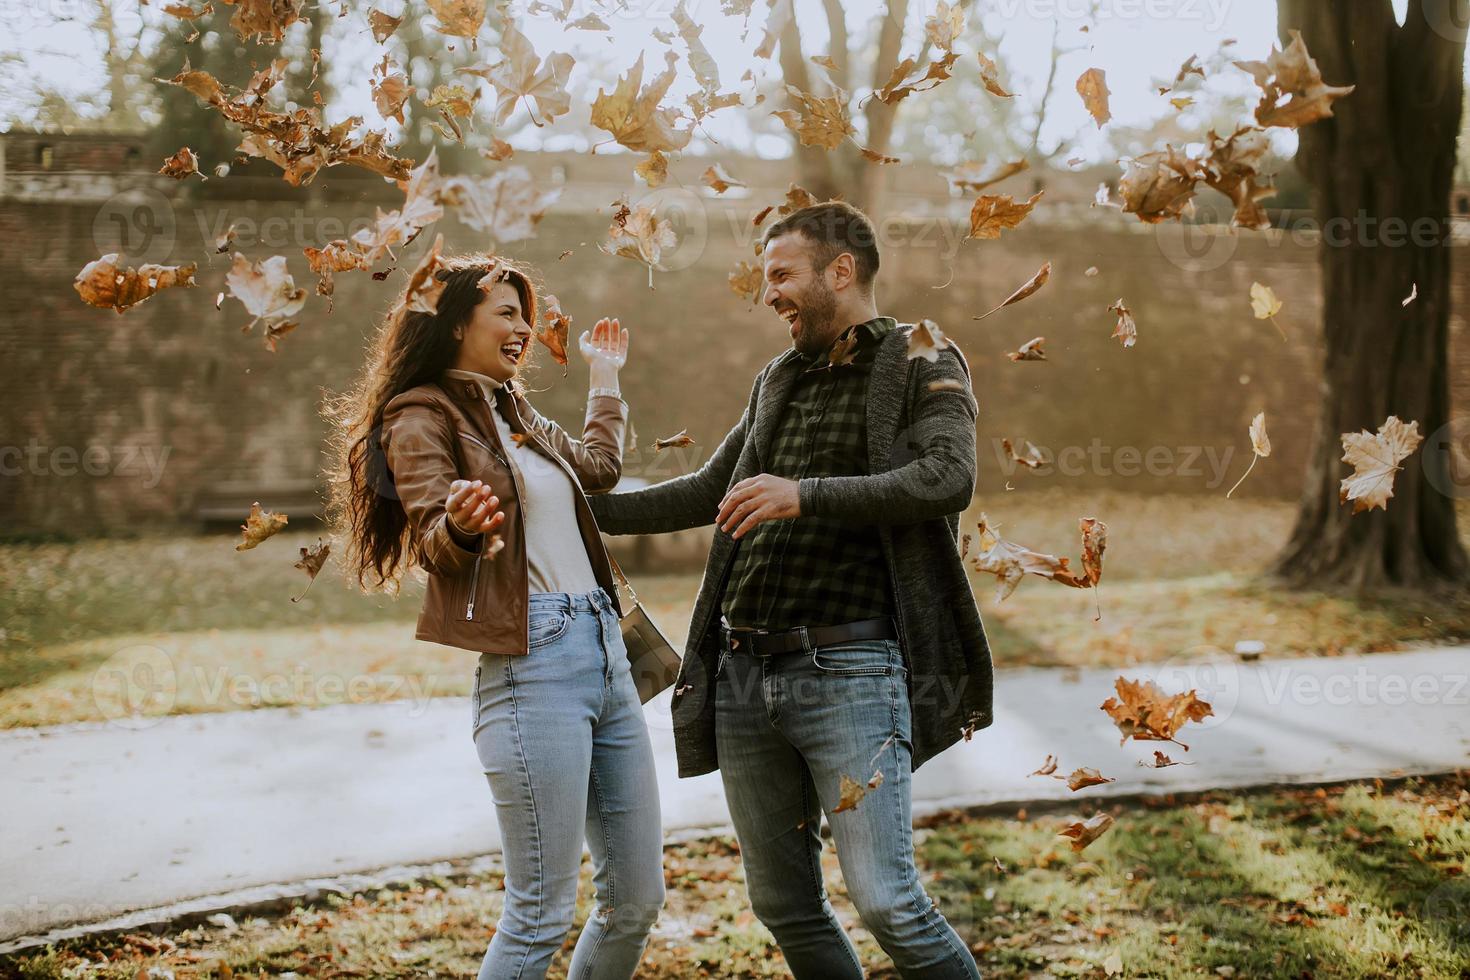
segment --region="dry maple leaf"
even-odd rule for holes
[[[1010,461],[1027,467],[1034,470],[1045,464],[1046,460],[1039,448],[1027,440],[1025,444],[1027,452],[1024,456],[1017,453],[1011,442],[1008,438],[1002,438],[1002,447]]]
[[[438,31],[447,35],[468,38],[473,42],[477,37],[485,19],[487,0],[426,0],[427,4],[439,22]]]
[[[687,145],[692,135],[692,130],[678,130],[677,125],[678,118],[673,110],[659,107],[659,103],[674,81],[677,56],[672,52],[666,52],[666,70],[640,91],[644,67],[642,53],[626,75],[620,77],[612,93],[600,89],[591,107],[591,121],[593,125],[612,134],[613,140],[631,150],[644,152],[680,150]]]
[[[282,41],[286,30],[300,18],[304,0],[222,0],[225,4],[239,7],[229,22],[241,41],[247,41],[259,36],[265,42],[278,43]]]
[[[498,99],[495,120],[496,125],[502,125],[508,121],[518,103],[523,99],[533,101],[542,118],[529,108],[531,121],[539,127],[570,111],[571,103],[566,87],[575,59],[568,53],[554,52],[542,62],[529,40],[509,22],[504,28],[497,47],[503,58],[493,66],[458,70],[485,78],[497,91]]]
[[[1075,587],[1079,584],[1071,569],[1067,558],[1036,552],[1001,537],[993,530],[986,515],[982,513],[978,526],[979,535],[978,544],[979,551],[972,565],[978,571],[994,575],[997,579],[996,602],[1002,601],[1011,595],[1027,573]]]
[[[1083,767],[1075,770],[1066,778],[1068,788],[1074,792],[1091,786],[1114,782],[1116,778],[1102,776],[1096,768]]]
[[[1270,139],[1262,129],[1242,128],[1224,141],[1211,130],[1202,173],[1204,183],[1230,198],[1236,209],[1231,225],[1262,231],[1270,227],[1270,219],[1260,202],[1276,193],[1271,178],[1263,178],[1258,172],[1270,149]]]
[[[794,0],[770,0],[769,11],[763,32],[762,40],[753,52],[754,58],[769,59],[773,55],[779,38],[786,26],[794,17]],[[753,4],[747,0],[741,0],[746,14]]]
[[[716,163],[708,168],[701,176],[701,180],[718,194],[722,194],[731,187],[745,187],[744,183],[730,176],[720,164]]]
[[[300,311],[304,305],[307,293],[304,288],[296,287],[287,267],[286,257],[282,255],[272,256],[258,263],[253,263],[243,255],[235,253],[230,271],[225,275],[229,293],[241,302],[254,319],[241,329],[247,332],[257,323],[263,320],[269,324],[283,321]]]
[[[1095,120],[1099,129],[1112,118],[1109,103],[1110,93],[1107,86],[1105,71],[1094,68],[1086,71],[1079,78],[1076,84],[1076,88],[1088,111]]]
[[[1024,159],[1008,162],[965,163],[952,170],[941,173],[952,189],[962,192],[978,192],[1029,168],[1029,163]]]
[[[257,500],[253,505],[245,523],[241,525],[242,539],[235,547],[236,551],[251,550],[268,538],[282,530],[288,522],[287,516],[279,513],[263,511]]]
[[[688,50],[688,62],[698,84],[707,92],[712,92],[719,87],[720,81],[717,64],[701,40],[702,28],[690,17],[685,8],[684,0],[680,0],[671,14],[680,36],[685,43]]]
[[[381,44],[385,43],[402,23],[403,17],[394,17],[376,9],[370,9],[368,16],[369,24],[376,43]]]
[[[1052,754],[1048,754],[1042,766],[1032,773],[1028,774],[1028,778],[1035,775],[1051,776],[1055,774],[1058,767],[1058,760]]]
[[[489,177],[456,176],[445,180],[443,200],[456,208],[459,220],[474,230],[489,234],[495,243],[501,244],[533,238],[537,225],[562,193],[562,188],[545,188],[543,183],[534,179],[525,167],[512,165],[499,170]]]
[[[670,437],[657,439],[654,443],[654,452],[656,453],[666,448],[683,448],[694,444],[694,440],[687,434],[687,428]]]
[[[330,299],[334,294],[334,273],[354,270],[369,271],[372,265],[360,250],[345,240],[335,240],[321,249],[306,247],[303,251],[312,271],[318,275],[317,293]]]
[[[885,104],[894,105],[913,94],[930,90],[951,77],[958,55],[951,51],[936,61],[920,67],[915,57],[907,57],[894,68],[885,84],[874,92],[872,97]]]
[[[1007,352],[1007,357],[1014,362],[1027,361],[1042,361],[1047,360],[1044,349],[1045,337],[1038,336],[1024,343],[1015,352]]]
[[[1252,471],[1257,460],[1269,456],[1271,451],[1270,443],[1265,428],[1265,413],[1261,412],[1254,417],[1249,428],[1249,434],[1252,445],[1253,456],[1251,462],[1246,471],[1233,487],[1227,493],[1228,499]]]
[[[954,43],[963,33],[965,25],[963,2],[958,2],[952,5],[943,0],[938,0],[934,14],[926,19],[924,26],[927,40],[946,52],[952,52]]]
[[[1080,518],[1078,522],[1083,544],[1082,564],[1083,573],[1077,584],[1096,587],[1099,583],[1102,573],[1102,565],[1107,539],[1107,525],[1096,518]]]
[[[1213,715],[1212,706],[1198,698],[1197,691],[1191,690],[1168,696],[1151,680],[1133,681],[1121,676],[1115,679],[1116,697],[1110,697],[1099,707],[1110,716],[1122,734],[1121,745],[1131,738],[1138,741],[1151,740],[1173,741],[1188,749],[1174,737],[1183,725],[1191,721],[1198,722]]]
[[[907,332],[907,360],[922,358],[932,363],[937,362],[939,351],[951,344],[934,321],[924,318],[912,326]]]
[[[1287,340],[1286,333],[1275,318],[1282,308],[1283,304],[1271,288],[1258,282],[1253,282],[1250,291],[1252,310],[1255,318],[1269,320],[1278,330],[1283,340]]]
[[[668,177],[668,160],[662,152],[655,150],[641,163],[634,168],[635,174],[643,179],[649,188],[655,188],[662,185]]]
[[[1119,182],[1119,191],[1123,199],[1122,211],[1136,215],[1142,222],[1153,223],[1179,218],[1194,198],[1198,183],[1204,178],[1201,165],[1169,145],[1165,150],[1142,155],[1127,162],[1124,175]]]
[[[300,596],[296,596],[291,599],[292,603],[301,601],[310,590],[330,553],[330,544],[319,538],[317,544],[311,548],[303,547],[299,548],[301,557],[292,566],[306,572],[309,577],[307,586]]]
[[[764,285],[764,279],[762,266],[742,259],[728,275],[728,280],[731,290],[741,297],[753,303],[760,293]]]
[[[614,217],[607,240],[598,246],[603,252],[640,262],[648,268],[648,285],[652,289],[652,273],[654,269],[662,269],[661,261],[664,251],[675,248],[679,242],[670,222],[657,216],[653,207],[641,205],[625,214],[627,204],[621,204],[622,211]]]
[[[1045,192],[1039,191],[1025,202],[1018,205],[1010,195],[982,196],[974,202],[970,215],[970,229],[966,239],[997,240],[1004,229],[1014,229],[1030,214]]]
[[[197,270],[197,263],[180,266],[146,264],[135,269],[131,267],[119,268],[120,253],[108,253],[89,263],[80,270],[74,281],[74,288],[85,302],[95,307],[113,309],[120,315],[126,310],[146,300],[162,289],[173,287],[195,287],[194,275]]]
[[[443,237],[441,233],[436,235],[434,242],[411,274],[401,303],[407,310],[433,314],[437,312],[437,304],[446,284],[435,275],[443,265],[442,257]]]
[[[180,148],[177,152],[167,159],[158,171],[159,174],[178,180],[183,180],[192,175],[197,175],[204,179],[198,168],[198,158],[188,146]]]
[[[973,317],[974,320],[983,320],[999,310],[1029,298],[1042,288],[1049,280],[1052,269],[1051,263],[1047,262],[1028,282],[1018,289],[999,305],[982,315]]]
[[[1138,765],[1145,767],[1158,769],[1178,765],[1187,764],[1191,765],[1194,763],[1183,763],[1173,760],[1161,751],[1155,750],[1153,754],[1154,757],[1152,763],[1142,760],[1138,761]]]
[[[858,342],[857,331],[853,328],[849,328],[835,340],[828,353],[827,366],[832,367],[848,366],[854,363],[856,357]]]
[[[1070,839],[1072,851],[1078,852],[1083,850],[1113,826],[1114,818],[1106,813],[1099,813],[1084,821],[1072,821],[1065,826],[1057,835]]]
[[[1000,98],[1015,98],[1014,94],[1007,91],[1000,83],[998,79],[999,70],[996,62],[988,57],[982,52],[977,52],[982,83],[989,93]]]
[[[1121,297],[1116,303],[1109,307],[1109,311],[1117,314],[1118,322],[1109,339],[1119,339],[1125,349],[1131,348],[1137,341],[1137,324],[1132,314]]]
[[[873,776],[864,784],[858,782],[846,774],[840,774],[840,798],[838,804],[831,810],[832,814],[853,810],[871,789],[875,789],[883,783],[884,779],[881,770],[875,770]]]
[[[1341,437],[1344,450],[1343,461],[1354,467],[1354,473],[1340,482],[1340,503],[1353,502],[1353,514],[1376,507],[1387,509],[1387,502],[1393,495],[1394,475],[1400,468],[1398,464],[1418,448],[1424,439],[1418,431],[1417,420],[1406,424],[1391,414],[1374,435],[1365,430],[1355,433],[1344,433]]]
[[[818,98],[788,83],[784,88],[794,107],[771,112],[795,134],[802,145],[821,147],[828,150],[836,149],[846,138],[856,133],[846,109],[846,92],[834,85],[835,96]]]
[[[480,151],[482,157],[490,161],[500,162],[510,158],[514,152],[513,147],[507,142],[497,137],[491,137],[491,146]]]
[[[1233,64],[1250,73],[1264,94],[1255,114],[1261,126],[1299,127],[1333,116],[1332,102],[1354,92],[1355,86],[1336,87],[1325,84],[1316,62],[1309,54],[1300,32],[1295,29],[1288,31],[1293,41],[1283,52],[1274,47],[1266,62],[1239,61]]]
[[[558,299],[553,295],[547,294],[544,299],[543,327],[537,332],[536,337],[550,352],[554,360],[564,368],[564,378],[568,361],[567,347],[572,318],[563,312]]]
[[[859,150],[861,156],[866,160],[872,163],[880,165],[889,165],[898,164],[902,162],[901,158],[894,156],[884,154],[867,147],[860,147]]]

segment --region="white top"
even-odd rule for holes
[[[517,444],[512,430],[497,408],[493,390],[502,384],[489,376],[459,369],[449,369],[448,376],[477,381],[487,401],[503,447],[507,450],[507,459],[519,477],[522,493],[519,503],[525,534],[528,563],[530,593],[561,592],[579,594],[595,591],[600,587],[593,570],[579,529],[574,494],[582,493],[582,489],[562,467],[527,444]]]

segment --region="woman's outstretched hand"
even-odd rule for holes
[[[598,321],[590,332],[584,330],[579,339],[579,350],[591,369],[591,387],[618,387],[618,371],[626,364],[629,336],[626,328],[621,328],[618,319],[603,318]]]
[[[452,527],[467,537],[494,530],[503,522],[505,514],[498,509],[499,501],[488,484],[480,480],[455,480],[451,484],[445,507]]]

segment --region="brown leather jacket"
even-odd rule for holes
[[[415,634],[416,638],[482,652],[525,655],[528,651],[528,560],[519,500],[521,491],[483,393],[476,382],[442,375],[437,382],[419,385],[394,397],[385,408],[381,438],[392,480],[385,492],[396,493],[408,516],[412,547],[418,563],[430,575]],[[529,445],[563,467],[587,493],[607,493],[620,480],[626,405],[617,397],[600,395],[590,398],[582,439],[573,439],[560,425],[538,413],[520,393],[498,388],[494,394],[512,431],[526,434]],[[448,527],[445,503],[452,480],[481,479],[491,486],[506,517],[495,533],[502,535],[505,547],[493,557],[483,555],[488,535],[478,535],[467,549]],[[574,494],[578,523],[596,578],[609,595],[618,597],[609,561],[594,517],[582,494]]]

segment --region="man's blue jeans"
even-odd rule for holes
[[[914,863],[911,803],[911,718],[902,653],[897,640],[863,640],[763,658],[724,648],[717,668],[716,727],[718,757],[754,912],[773,934],[797,980],[842,980],[864,976],[856,950],[835,918],[825,890],[819,858],[821,813],[825,811],[848,892],[863,922],[905,978],[979,978],[979,971],[969,950],[924,891]],[[836,813],[844,774],[866,788],[876,769],[883,777],[853,808]]]
[[[542,977],[572,925],[584,837],[592,854],[596,903],[576,943],[567,976],[573,980],[626,980],[634,974],[664,897],[661,817],[652,749],[613,602],[604,589],[585,594],[536,593],[529,599],[529,652],[525,656],[481,653],[471,699],[474,741],[496,805],[506,870],[504,910],[481,965],[480,980]]]

